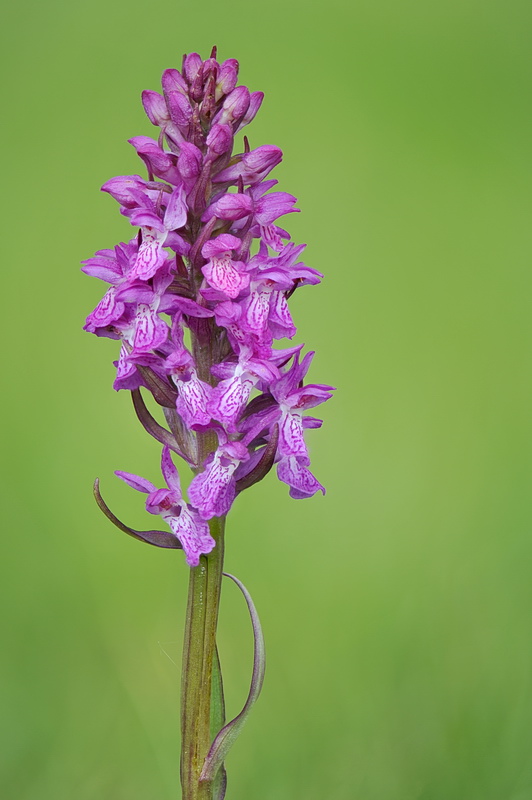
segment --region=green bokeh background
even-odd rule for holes
[[[282,188],[297,195],[303,213],[286,219],[295,240],[308,242],[307,262],[327,274],[322,286],[299,291],[292,302],[300,340],[317,351],[310,379],[338,385],[337,396],[323,408],[324,428],[309,435],[314,471],[328,489],[327,497],[295,502],[272,476],[240,498],[230,516],[227,567],[249,586],[260,612],[267,641],[268,669],[264,693],[230,758],[228,800],[522,800],[532,799],[532,539],[530,521],[530,192],[530,4],[516,0],[398,0],[195,3],[100,0],[81,4],[31,1],[4,9],[2,40],[4,129],[3,166],[3,507],[1,671],[1,795],[8,800],[168,800],[178,797],[178,669],[188,573],[181,557],[129,541],[98,514],[90,489],[97,474],[110,505],[133,525],[144,526],[142,500],[112,476],[117,467],[156,479],[160,450],[135,423],[128,395],[111,390],[116,343],[83,334],[82,320],[102,294],[101,284],[80,274],[78,261],[129,236],[128,224],[99,186],[111,176],[139,170],[127,137],[154,132],[139,103],[142,88],[158,89],[161,71],[192,50],[240,59],[242,82],[267,94],[261,113],[248,131],[252,145],[276,143],[286,156],[277,173]],[[251,635],[242,600],[231,584],[224,589],[220,636],[229,710],[237,713],[245,695],[251,666]]]

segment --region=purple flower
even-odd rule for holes
[[[213,390],[211,386],[198,378],[193,357],[189,351],[183,346],[178,346],[165,361],[164,366],[178,390],[178,396],[176,402],[176,409],[187,427],[202,426],[208,425],[211,420],[211,416],[207,410]]]
[[[223,516],[228,512],[236,495],[236,479],[234,475],[235,471],[241,462],[247,460],[249,456],[247,448],[239,442],[229,440],[219,431],[219,445],[216,451],[209,456],[204,466],[204,470],[194,478],[189,488],[189,497],[203,519],[207,520],[215,516]]]
[[[129,359],[130,351],[127,346],[131,344],[131,338],[124,333],[123,338],[124,342],[121,346],[118,361],[114,363],[116,367],[116,376],[112,387],[117,391],[122,389],[129,390],[138,389],[142,384],[141,378],[134,363]]]
[[[284,246],[283,239],[290,239],[289,234],[284,230],[273,224],[279,217],[289,213],[300,212],[293,206],[297,201],[295,197],[285,192],[274,192],[270,194],[265,194],[271,186],[277,183],[277,181],[265,181],[247,190],[254,201],[254,218],[255,226],[250,230],[255,237],[261,237],[266,244],[274,250],[280,253]]]
[[[291,486],[290,494],[293,498],[300,498],[310,496],[323,488],[308,469],[310,461],[304,437],[304,429],[321,427],[321,420],[303,415],[303,411],[330,399],[334,390],[332,386],[315,384],[301,385],[315,353],[310,352],[304,358],[300,365],[298,352],[291,367],[278,379],[271,382],[268,387],[268,392],[262,395],[263,402],[256,413],[248,416],[242,426],[245,442],[251,442],[266,430],[271,431],[274,425],[278,426],[278,441],[276,457],[278,461],[277,472],[279,479]]]
[[[186,191],[182,181],[173,189],[165,184],[159,184],[144,181],[137,176],[125,176],[121,178],[110,179],[102,188],[113,196],[122,205],[122,213],[130,218],[131,223],[141,229],[141,240],[135,260],[131,267],[130,279],[149,280],[165,263],[168,254],[163,250],[164,245],[170,247],[182,255],[188,252],[188,244],[174,231],[183,227],[187,219]]]
[[[232,252],[241,246],[241,240],[234,236],[227,234],[223,234],[214,239],[209,241],[202,247],[202,255],[210,261],[202,268],[202,272],[210,286],[220,292],[226,298],[236,298],[249,284],[249,276],[245,271],[245,263],[232,260]]]
[[[294,360],[293,366],[281,378],[270,385],[270,392],[278,404],[279,412],[279,438],[278,453],[282,456],[296,456],[301,463],[308,465],[310,461],[303,436],[304,419],[302,412],[331,398],[334,387],[326,385],[310,384],[303,387],[302,382],[310,366],[315,352],[308,352],[300,365],[298,355]]]
[[[159,317],[160,312],[174,309],[175,303],[172,297],[164,293],[172,278],[167,270],[166,275],[160,272],[157,280],[153,280],[153,287],[143,282],[138,281],[127,285],[120,289],[117,296],[119,300],[128,304],[135,309],[135,317],[130,327],[131,331],[130,337],[133,350],[133,354],[146,353],[156,349],[166,342],[169,330],[167,323]]]
[[[85,261],[82,269],[85,273],[101,279],[111,284],[111,286],[96,307],[86,319],[85,330],[95,333],[97,329],[102,328],[111,324],[123,315],[125,308],[124,304],[117,299],[116,294],[118,287],[127,280],[131,260],[135,255],[137,250],[136,243],[122,244],[111,250],[100,250],[91,258]]]
[[[181,543],[186,556],[187,565],[198,566],[200,555],[209,553],[215,545],[215,540],[210,536],[208,525],[199,515],[196,510],[183,500],[178,472],[173,463],[168,446],[162,450],[161,469],[166,482],[166,489],[158,489],[151,483],[145,479],[133,474],[117,470],[115,474],[130,486],[138,491],[148,494],[146,502],[146,509],[149,513],[161,516]]]
[[[182,185],[175,188],[169,198],[163,218],[149,208],[140,208],[125,212],[130,216],[131,223],[141,228],[142,239],[137,257],[132,269],[131,277],[146,280],[154,276],[157,271],[165,264],[167,253],[162,249],[164,245],[169,246],[174,245],[176,250],[185,253],[187,248],[183,246],[183,240],[171,232],[185,224],[187,217],[187,208],[184,189]]]
[[[255,385],[261,380],[268,382],[275,378],[278,374],[277,368],[267,360],[260,359],[253,357],[247,348],[242,348],[237,362],[223,362],[212,368],[212,372],[218,377],[223,378],[213,391],[212,396],[207,407],[213,419],[220,421],[225,426],[226,430],[232,433],[236,432],[236,423],[246,404]]]

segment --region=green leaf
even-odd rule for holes
[[[258,698],[263,684],[265,669],[265,653],[264,640],[257,612],[249,593],[243,584],[235,577],[227,573],[222,573],[231,579],[239,588],[243,594],[247,604],[252,623],[254,639],[254,648],[253,669],[249,693],[243,708],[237,716],[221,729],[214,739],[204,764],[200,777],[200,781],[212,781],[223,768],[223,763],[230,748],[240,733],[254,704]]]

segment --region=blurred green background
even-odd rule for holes
[[[3,505],[1,672],[1,796],[7,800],[167,800],[178,797],[178,692],[187,571],[183,558],[130,541],[100,515],[90,493],[95,475],[117,514],[142,528],[146,521],[141,499],[112,476],[117,467],[157,479],[159,449],[135,422],[128,395],[111,390],[116,343],[82,333],[83,320],[102,295],[102,284],[79,273],[80,260],[131,235],[128,224],[99,186],[110,177],[140,170],[127,137],[155,133],[140,105],[141,89],[158,89],[161,72],[192,50],[240,59],[242,83],[267,94],[261,113],[248,130],[252,147],[271,142],[282,147],[286,158],[277,171],[281,189],[296,193],[303,213],[286,219],[295,240],[308,242],[307,262],[327,275],[322,286],[298,291],[292,303],[300,340],[317,351],[310,379],[339,386],[336,398],[323,407],[324,429],[309,434],[314,470],[329,492],[305,502],[289,500],[285,486],[271,477],[239,498],[229,521],[227,567],[249,586],[260,612],[267,641],[268,668],[264,694],[228,760],[230,800],[526,800],[532,797],[532,550],[530,488],[530,73],[531,6],[520,0],[400,0],[192,3],[101,0],[81,4],[33,0],[5,9],[2,33],[4,131],[3,164]],[[248,687],[252,644],[244,604],[233,585],[225,586],[219,636],[230,712],[238,712]]]

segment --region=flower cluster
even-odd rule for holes
[[[321,421],[304,412],[331,397],[332,386],[303,383],[314,353],[301,354],[302,346],[274,347],[275,340],[292,339],[296,332],[287,301],[298,286],[320,283],[321,274],[299,260],[305,245],[295,245],[286,231],[277,224],[280,217],[297,211],[296,198],[286,192],[271,191],[278,181],[266,178],[283,157],[280,149],[270,144],[251,149],[245,136],[243,151],[233,155],[235,137],[258,113],[264,94],[237,85],[238,63],[234,58],[218,64],[215,51],[207,61],[194,52],[184,57],[182,70],[168,69],[162,75],[162,94],[146,90],[141,97],[149,120],[160,130],[156,139],[140,135],[129,140],[146,166],[148,176],[130,175],[112,178],[101,188],[116,200],[136,232],[130,241],[96,253],[84,263],[83,271],[110,284],[106,294],[86,320],[85,330],[121,341],[114,388],[130,390],[138,416],[145,428],[163,444],[162,469],[167,488],[158,489],[143,478],[122,472],[116,473],[133,488],[148,494],[146,510],[165,519],[192,567],[214,547],[207,520],[227,514],[238,492],[261,479],[275,462],[279,479],[289,485],[292,498],[303,498],[325,490],[310,471],[304,429],[320,427]],[[196,472],[185,502],[170,451],[179,454]],[[169,430],[157,423],[143,402],[141,386],[163,407]]]

